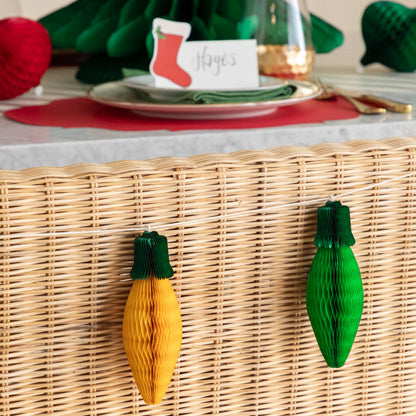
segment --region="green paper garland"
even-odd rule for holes
[[[322,355],[329,366],[335,368],[342,367],[347,359],[354,341],[362,315],[364,298],[360,270],[350,246],[354,244],[355,240],[351,232],[349,208],[336,201],[329,201],[326,205],[318,209],[318,220],[317,231],[314,243],[318,248],[309,272],[306,291],[306,302],[309,318]]]

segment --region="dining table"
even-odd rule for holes
[[[375,115],[363,115],[355,114],[352,118],[311,122],[261,126],[256,125],[249,128],[218,128],[207,123],[206,128],[184,128],[171,130],[153,120],[153,127],[147,130],[109,129],[98,125],[78,126],[42,125],[27,124],[13,120],[5,116],[6,112],[24,107],[43,106],[55,100],[85,97],[91,86],[76,80],[76,66],[51,66],[42,79],[41,86],[13,99],[0,101],[0,169],[16,170],[44,166],[65,166],[78,163],[105,163],[124,159],[144,160],[168,156],[183,157],[208,153],[228,153],[243,150],[262,150],[286,145],[304,146],[327,142],[340,142],[363,139],[371,140],[402,136],[409,137],[416,136],[416,112],[400,113],[388,112]],[[355,68],[326,67],[314,69],[313,79],[344,89],[369,94],[373,94],[416,105],[416,77],[414,73],[400,73],[381,68],[359,70]],[[276,108],[272,117],[285,118],[282,108]],[[69,114],[58,114],[57,119]],[[64,111],[71,113],[71,108]]]

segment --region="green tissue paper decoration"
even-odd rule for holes
[[[362,65],[366,65],[377,62],[382,64],[396,71],[405,72],[412,72],[416,70],[416,9],[408,8],[398,3],[389,1],[379,1],[371,4],[366,8],[362,18],[362,33],[366,46],[366,51],[361,60]]]
[[[122,58],[111,58],[107,55],[103,54],[104,55],[93,55],[84,61],[77,71],[76,78],[81,81],[93,84],[98,83],[102,83],[114,81],[116,79],[121,79],[125,77],[123,73],[126,68],[134,68],[134,71],[140,71],[138,68],[148,68],[148,63],[147,56],[141,55],[129,56]],[[141,70],[141,74],[149,71]]]
[[[341,46],[344,40],[343,33],[337,28],[315,15],[311,14],[312,32],[312,40],[315,48],[315,52],[319,54],[322,53],[328,53],[337,48]]]
[[[321,352],[329,367],[338,368],[343,366],[351,350],[359,325],[363,309],[364,297],[360,271],[353,253],[350,247],[355,244],[355,240],[351,232],[349,208],[338,201],[328,201],[326,205],[318,208],[318,224],[314,243],[318,248],[309,272],[306,291],[306,304],[310,321]]]
[[[91,59],[82,64],[77,74],[77,79],[90,83],[97,83],[122,79],[121,68],[127,66],[138,69],[148,70],[153,51],[152,20],[157,17],[173,20],[189,22],[192,29],[189,40],[213,40],[246,39],[252,38],[259,25],[259,21],[256,15],[247,15],[247,0],[78,0],[43,17],[39,21],[48,30],[54,49],[67,49],[92,55]],[[328,53],[343,43],[343,33],[317,16],[311,15],[313,43],[317,53]],[[119,65],[116,60],[123,60]]]

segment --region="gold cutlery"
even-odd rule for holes
[[[362,114],[369,115],[386,113],[386,108],[382,107],[375,107],[367,105],[363,103],[349,94],[349,93],[341,89],[337,88],[331,87],[334,92],[338,95],[344,98],[354,105],[355,108]]]
[[[376,114],[385,113],[386,110],[391,112],[402,113],[411,113],[414,108],[412,104],[404,103],[390,99],[370,94],[363,94],[353,91],[349,91],[333,86],[325,86],[319,79],[315,82],[322,88],[322,92],[318,99],[330,99],[336,97],[337,95],[342,96],[354,105],[360,113],[367,114]],[[372,105],[362,107],[359,103]],[[372,108],[374,110],[370,110],[368,107]]]
[[[380,108],[369,106],[355,99],[347,93],[339,89],[332,87],[326,87],[320,79],[315,80],[322,90],[321,94],[316,98],[319,100],[325,100],[334,98],[338,95],[343,97],[349,101],[357,110],[361,114],[369,115],[385,113],[387,109],[379,107]]]
[[[371,104],[382,107],[389,111],[399,113],[411,113],[413,110],[413,104],[402,103],[394,100],[376,96],[369,94],[351,94],[354,98],[364,103]]]

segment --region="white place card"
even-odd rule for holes
[[[258,66],[255,40],[194,41],[187,41],[192,27],[186,22],[174,22],[159,18],[153,20],[153,33],[155,45],[153,57],[150,66],[150,71],[154,77],[156,87],[170,88],[209,89],[251,89],[259,86]]]

